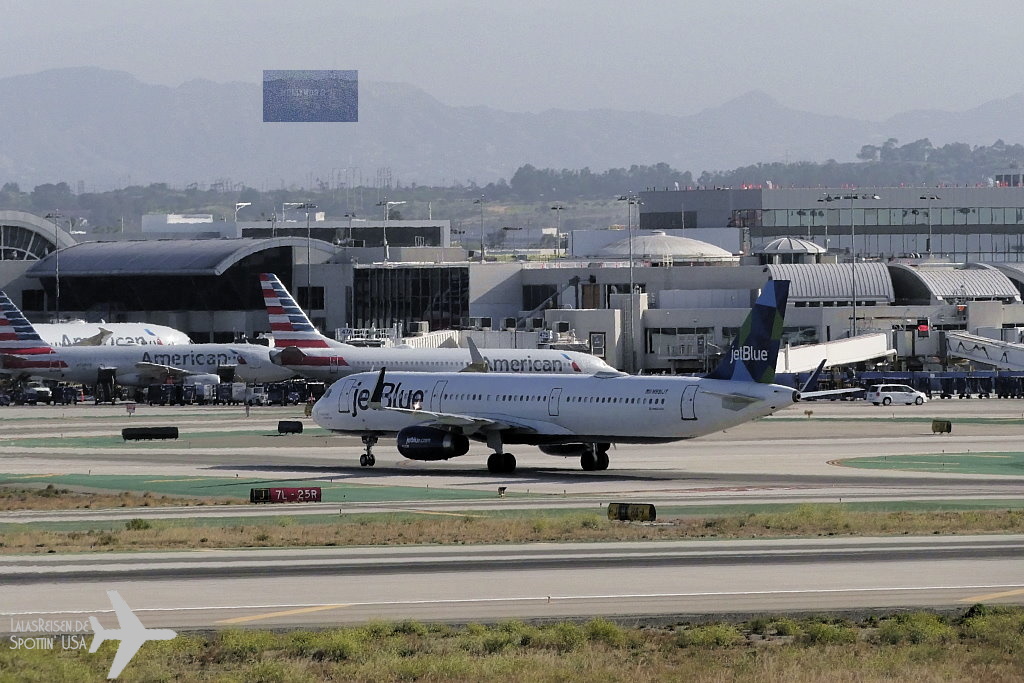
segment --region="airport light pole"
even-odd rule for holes
[[[396,205],[405,204],[405,201],[388,201],[386,195],[376,206],[383,206],[384,215],[383,228],[382,232],[383,244],[385,251],[384,260],[386,263],[389,259],[389,246],[386,233],[387,223],[389,217],[390,207]]]
[[[628,268],[629,274],[629,361],[628,373],[635,373],[636,361],[635,345],[634,302],[635,289],[634,266],[632,215],[632,206],[641,204],[639,197],[630,191],[625,195],[618,197],[618,201],[627,201]]]
[[[295,209],[305,211],[307,234],[307,248],[306,309],[307,313],[312,310],[311,275],[311,239],[310,212],[317,209],[317,205],[313,203],[305,202],[296,206]]]
[[[942,199],[933,193],[929,193],[920,196],[920,200],[927,200],[928,238],[926,246],[926,250],[930,259],[932,255],[932,248],[933,232],[932,227],[933,223],[931,214],[932,206],[932,201]]]
[[[60,291],[59,268],[59,253],[60,249],[59,240],[59,219],[64,217],[59,211],[48,213],[45,217],[52,220],[54,224],[54,245],[55,267],[55,316],[56,322],[60,322]]]
[[[236,202],[234,210],[234,221],[237,225],[237,216],[240,209],[246,207],[251,206],[252,202]]]
[[[551,210],[556,212],[556,237],[557,243],[560,247],[561,240],[560,221],[560,214],[566,207],[561,204],[556,204],[550,207]],[[567,246],[564,255],[567,256],[568,246]],[[556,257],[558,250],[556,247]]]
[[[825,193],[817,201],[825,203],[842,200],[850,200],[851,254],[852,304],[851,337],[857,337],[857,289],[856,268],[857,254],[854,209],[856,200],[877,200],[881,198],[876,194],[870,193],[854,193],[835,195]]]
[[[483,264],[485,256],[484,249],[485,251],[484,242],[484,230],[483,209],[485,201],[484,195],[481,195],[479,199],[474,200],[473,204],[479,204],[480,230],[480,249],[479,262]]]
[[[518,227],[505,226],[501,229],[507,236],[509,232],[515,232],[520,231],[524,228]],[[513,233],[512,238],[512,244],[513,254],[517,253],[516,252],[515,247],[515,236]]]

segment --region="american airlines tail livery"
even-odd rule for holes
[[[278,278],[272,272],[259,275],[275,346],[271,354],[272,361],[308,378],[329,382],[344,376],[384,368],[413,372],[450,372],[487,370],[493,372],[552,374],[593,374],[599,372],[614,372],[613,368],[598,357],[585,353],[547,349],[482,349],[478,360],[470,349],[456,348],[415,349],[409,348],[367,348],[348,345],[328,338],[318,332]]]
[[[714,371],[703,377],[631,376],[613,371],[587,375],[524,375],[506,374],[378,372],[357,374],[335,382],[314,407],[313,416],[318,425],[336,432],[361,434],[366,448],[360,465],[374,465],[372,447],[380,435],[397,434],[397,450],[409,460],[445,460],[468,453],[470,439],[486,443],[493,451],[486,462],[491,473],[512,473],[516,466],[515,457],[504,449],[507,444],[537,445],[545,454],[579,458],[584,471],[603,470],[609,466],[608,450],[612,443],[661,443],[687,439],[722,430],[774,412],[799,400],[799,391],[773,383],[789,286],[789,281],[771,281],[767,283],[727,353]]]
[[[269,349],[263,346],[244,344],[180,344],[176,345],[86,346],[53,347],[47,344],[5,293],[0,290],[0,370],[12,374],[85,384],[115,382],[128,386],[140,386],[172,380],[197,379],[214,382],[219,381],[219,373],[229,368],[241,382],[270,382],[288,379],[295,373],[270,362]]]

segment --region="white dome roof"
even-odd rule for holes
[[[668,235],[662,231],[656,231],[650,234],[635,235],[632,239],[632,251],[634,259],[684,261],[734,261],[738,258],[728,251],[712,244],[698,240],[684,237]],[[599,252],[599,256],[611,258],[628,258],[630,251],[630,241],[628,237],[606,246]]]
[[[818,254],[825,253],[825,248],[813,242],[792,237],[782,237],[773,241],[764,247],[760,252],[766,254]]]

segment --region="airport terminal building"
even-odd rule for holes
[[[848,199],[845,190],[740,189],[642,192],[639,230],[573,231],[569,253],[554,260],[480,262],[451,241],[446,223],[410,221],[403,233],[393,223],[365,224],[358,243],[346,220],[308,226],[224,225],[207,235],[208,226],[178,234],[166,230],[82,243],[44,218],[20,212],[0,212],[0,281],[32,320],[45,321],[55,316],[165,324],[185,331],[196,341],[229,341],[266,332],[269,326],[256,279],[259,272],[276,272],[325,333],[351,328],[399,328],[405,336],[453,328],[469,331],[486,345],[523,346],[550,343],[587,347],[617,367],[631,371],[690,372],[708,369],[734,336],[758,290],[770,279],[792,280],[785,334],[789,344],[821,343],[881,332],[896,354],[895,368],[938,369],[949,365],[943,334],[963,330],[1017,342],[1024,330],[1024,265],[1019,248],[1024,232],[1024,187],[976,188],[881,188],[857,191],[880,199]]]

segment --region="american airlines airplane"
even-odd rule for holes
[[[166,326],[132,322],[120,323],[94,323],[77,320],[54,323],[36,323],[35,327],[41,338],[52,347],[81,345],[168,345],[193,343],[186,334],[176,329]]]
[[[219,381],[218,372],[230,368],[240,382],[274,382],[291,378],[295,373],[270,362],[268,347],[246,344],[203,344],[111,346],[72,346],[55,348],[48,345],[4,292],[0,291],[0,369],[8,373],[74,383],[91,384],[115,381],[125,386],[144,386],[169,380]]]
[[[584,471],[603,470],[609,466],[608,449],[612,443],[662,443],[687,439],[722,430],[774,412],[799,400],[799,391],[773,383],[789,286],[789,281],[771,281],[767,283],[728,352],[714,371],[703,377],[631,376],[613,371],[587,375],[522,376],[513,374],[380,372],[358,374],[336,381],[312,409],[316,424],[336,432],[361,434],[367,449],[359,464],[373,466],[372,446],[381,434],[397,434],[397,448],[404,457],[415,460],[445,460],[468,453],[470,439],[484,442],[494,451],[486,462],[491,473],[512,473],[516,466],[515,457],[504,449],[506,444],[537,445],[543,453],[565,457],[578,456]]]
[[[328,382],[354,373],[377,370],[384,367],[412,372],[463,371],[482,370],[481,361],[489,371],[547,374],[593,374],[599,372],[614,372],[613,368],[598,357],[586,353],[546,349],[484,349],[478,358],[472,349],[456,348],[413,349],[409,348],[369,348],[347,345],[320,334],[277,277],[270,272],[259,275],[275,346],[270,358],[276,363],[306,377]]]

